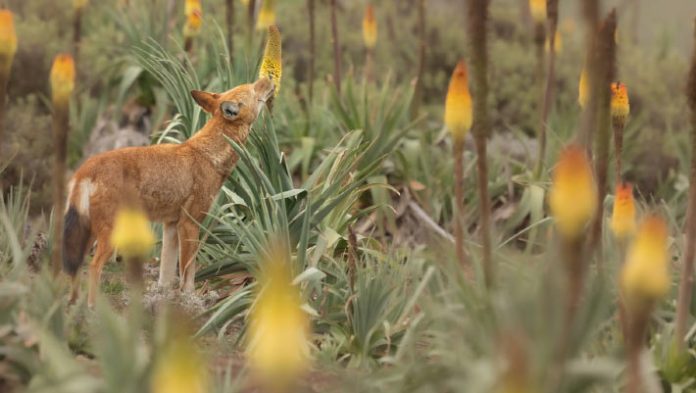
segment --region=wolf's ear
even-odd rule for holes
[[[203,91],[196,90],[192,90],[191,93],[192,96],[198,105],[202,107],[202,109],[211,114],[216,110],[217,106],[217,100],[219,95],[215,93],[211,93]]]

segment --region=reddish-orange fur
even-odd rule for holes
[[[103,153],[88,159],[76,172],[69,187],[68,208],[76,209],[90,236],[86,245],[70,243],[70,228],[66,228],[66,247],[90,247],[93,242],[97,242],[96,252],[89,266],[89,285],[88,304],[94,304],[103,265],[114,252],[109,240],[116,211],[126,203],[136,203],[146,212],[150,220],[163,223],[163,241],[159,285],[170,286],[176,275],[177,248],[178,246],[180,286],[185,291],[193,290],[195,271],[195,258],[198,248],[199,226],[224,182],[239,159],[225,137],[230,138],[240,144],[246,141],[251,126],[267,100],[272,96],[274,88],[269,79],[262,79],[253,84],[242,85],[221,94],[193,91],[192,95],[198,104],[212,116],[202,129],[184,143],[125,148]]]

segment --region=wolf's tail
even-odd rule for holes
[[[90,231],[89,218],[80,214],[75,206],[70,204],[64,218],[63,251],[63,268],[66,273],[73,277],[75,277],[83,262],[88,243],[91,236]]]

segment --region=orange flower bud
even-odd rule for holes
[[[529,5],[531,14],[533,18],[536,23],[544,23],[546,19],[547,15],[547,11],[546,6],[547,0],[529,0]]]
[[[645,219],[640,226],[635,239],[628,252],[625,264],[621,273],[621,288],[628,308],[638,308],[657,300],[666,295],[670,286],[670,279],[668,269],[667,237],[668,233],[666,223],[661,217],[653,215]]]
[[[615,237],[620,239],[624,239],[633,235],[636,229],[636,216],[632,185],[628,183],[623,183],[616,186],[616,192],[613,209],[611,223],[611,229]]]
[[[444,122],[454,139],[463,139],[471,127],[472,123],[472,104],[468,84],[467,69],[464,60],[460,60],[453,72],[446,97]]]
[[[580,107],[584,109],[587,104],[589,96],[589,83],[588,78],[587,71],[584,67],[580,75],[578,87],[578,102]]]
[[[597,208],[597,192],[592,170],[584,149],[580,146],[572,145],[565,148],[561,153],[553,174],[553,183],[549,195],[549,202],[551,213],[555,219],[556,225],[560,233],[567,238],[576,238],[582,234],[587,223],[593,216]]]
[[[75,83],[75,66],[73,58],[70,54],[60,54],[55,57],[50,74],[50,79],[52,95],[54,103],[67,103],[74,89]]]
[[[17,49],[17,38],[14,25],[12,12],[3,8],[0,12],[0,72],[3,72],[6,76],[9,72]]]
[[[263,0],[263,2],[258,16],[256,29],[260,30],[266,29],[269,27],[276,24],[275,0]]]
[[[363,21],[363,38],[365,46],[369,49],[374,48],[376,44],[378,32],[376,19],[375,17],[374,8],[372,4],[368,4],[365,10]]]
[[[630,104],[626,85],[620,82],[616,82],[611,84],[611,109],[612,121],[617,125],[623,126],[627,117],[630,112]]]

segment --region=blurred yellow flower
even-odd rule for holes
[[[258,16],[256,28],[259,30],[262,30],[276,24],[275,0],[263,0],[262,5]]]
[[[200,29],[202,24],[202,12],[197,10],[190,14],[186,16],[186,22],[184,26],[183,34],[185,38],[191,38],[196,36],[200,33]]]
[[[572,145],[565,148],[561,153],[557,164],[554,170],[552,179],[553,183],[549,195],[549,202],[551,213],[555,219],[556,225],[560,233],[567,238],[576,238],[582,234],[587,223],[593,216],[597,208],[597,192],[592,170],[584,149],[580,146]]]
[[[584,109],[587,104],[589,96],[589,83],[588,78],[587,71],[584,67],[580,75],[578,87],[578,102],[580,107]]]
[[[89,2],[89,0],[73,0],[73,6],[75,10],[81,10],[85,7],[86,7]]]
[[[618,125],[623,125],[630,112],[630,104],[626,85],[620,82],[616,82],[611,84],[611,110],[612,120]]]
[[[250,1],[251,0],[240,0],[241,4],[244,6],[248,6]]]
[[[14,57],[17,50],[17,38],[14,25],[12,12],[6,9],[0,9],[0,72],[8,73],[10,69]]]
[[[610,227],[615,237],[619,239],[624,239],[633,235],[636,229],[636,216],[632,185],[628,183],[621,183],[616,186],[616,191]]]
[[[670,280],[668,269],[667,234],[667,227],[665,221],[659,216],[653,215],[646,218],[641,224],[634,240],[628,252],[625,264],[621,273],[621,288],[627,305],[631,308],[640,307],[647,303],[658,300],[669,292]]]
[[[292,284],[292,276],[288,258],[282,252],[274,251],[268,261],[264,264],[258,284],[259,292],[250,312],[249,339],[247,352],[249,364],[256,376],[258,381],[271,391],[278,392],[289,390],[309,367],[308,346],[309,324],[307,315],[301,308],[302,302],[299,289]]]
[[[54,103],[67,103],[74,89],[75,83],[75,64],[73,58],[70,54],[60,54],[55,57],[50,74],[50,79],[52,95]]]
[[[377,24],[375,16],[374,8],[372,4],[368,4],[365,10],[363,21],[363,38],[365,46],[369,49],[373,49],[375,46],[377,41],[378,31]]]
[[[147,217],[142,211],[131,208],[122,208],[117,212],[110,240],[114,248],[122,255],[126,258],[145,257],[149,254],[154,244],[155,240],[150,224]]]
[[[460,60],[455,68],[451,77],[445,103],[445,110],[444,121],[453,138],[457,140],[463,140],[472,125],[472,103],[468,85],[467,69],[464,60]]]
[[[208,368],[198,349],[192,340],[188,331],[180,327],[172,327],[175,331],[173,335],[169,337],[162,350],[158,355],[151,379],[151,393],[208,393]],[[177,320],[169,323],[176,324]]]
[[[196,12],[198,12],[202,14],[202,10],[201,1],[199,0],[186,0],[185,3],[184,15],[188,18],[188,17]]]
[[[544,23],[546,19],[547,15],[547,10],[546,6],[547,0],[529,0],[529,5],[531,14],[533,18],[536,23]]]
[[[278,26],[272,25],[268,27],[268,37],[266,43],[263,57],[259,73],[259,78],[269,78],[274,83],[275,89],[275,95],[277,95],[280,89],[282,74],[282,39]]]

